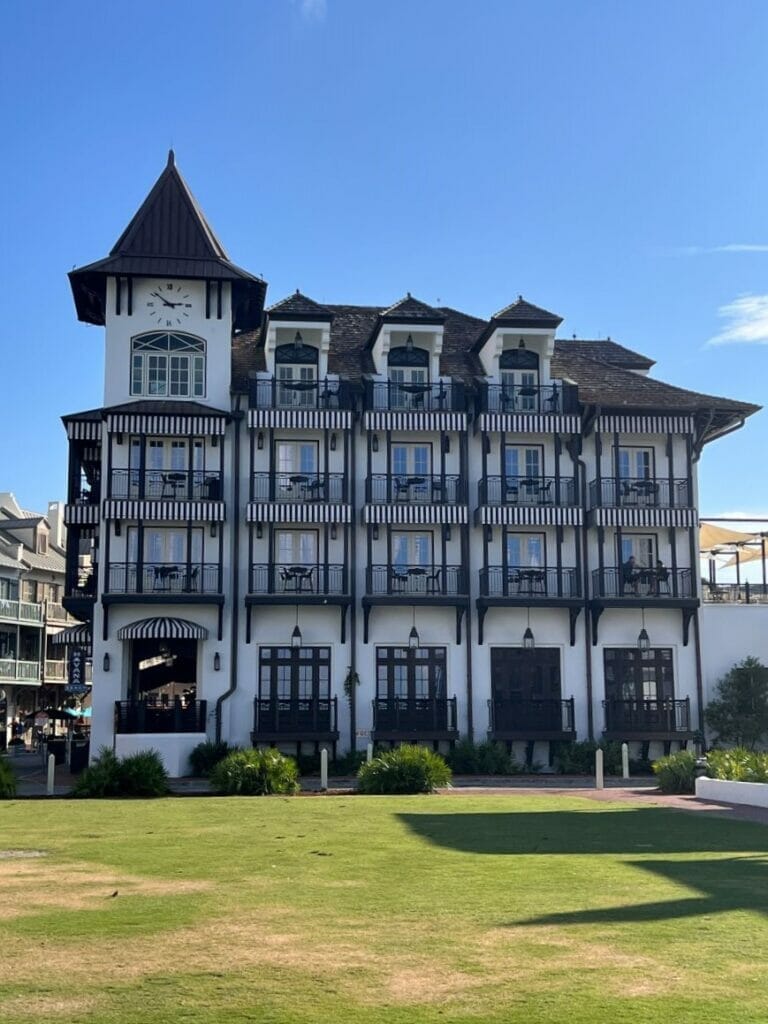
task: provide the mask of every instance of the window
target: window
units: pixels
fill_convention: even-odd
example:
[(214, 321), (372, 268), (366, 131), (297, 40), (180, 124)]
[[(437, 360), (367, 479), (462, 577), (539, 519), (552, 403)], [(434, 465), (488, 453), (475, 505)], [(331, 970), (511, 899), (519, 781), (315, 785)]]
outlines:
[(260, 655), (259, 696), (261, 700), (282, 701), (329, 700), (330, 695), (330, 647), (261, 647)]
[(281, 565), (297, 565), (308, 566), (316, 564), (318, 555), (318, 532), (313, 530), (277, 530), (276, 535), (276, 562)]
[(604, 649), (605, 695), (607, 701), (654, 701), (674, 698), (674, 682), (672, 652), (672, 648), (660, 648), (642, 652), (635, 648), (617, 649)]
[(414, 347), (411, 339), (406, 346), (391, 349), (388, 356), (389, 379), (392, 384), (390, 400), (390, 409), (423, 409), (425, 405), (425, 396), (428, 391), (429, 373), (429, 352), (425, 349)]
[(401, 568), (412, 567), (429, 567), (432, 562), (432, 533), (409, 531), (407, 532), (392, 532), (392, 555), (393, 565)]
[(5, 578), (0, 578), (0, 599), (13, 600), (18, 600), (19, 594), (19, 586), (18, 581)]
[(618, 475), (621, 480), (637, 479), (642, 480), (651, 479), (654, 475), (654, 452), (652, 448), (620, 446), (617, 451), (617, 467)]
[(502, 407), (504, 411), (538, 411), (539, 358), (537, 354), (529, 350), (517, 348), (503, 351), (500, 357), (500, 371), (502, 387)]
[(554, 648), (539, 648), (532, 650), (521, 648), (492, 648), (491, 653), (491, 676), (492, 696), (495, 701), (561, 701), (560, 661), (560, 652)]
[(38, 535), (37, 553), (42, 554), (46, 554), (48, 550), (48, 537), (45, 533), (41, 532)]
[(318, 348), (304, 344), (298, 331), (293, 344), (278, 346), (275, 351), (276, 376), (278, 380), (277, 400), (279, 407), (313, 408), (317, 406), (318, 396), (317, 386), (318, 368)]
[(404, 699), (440, 699), (446, 697), (446, 650), (441, 647), (408, 648), (398, 647), (379, 647), (376, 652), (377, 674), (377, 700)]
[(131, 394), (138, 396), (173, 397), (202, 397), (205, 393), (205, 343), (200, 339), (187, 335), (172, 333), (151, 333), (134, 338), (132, 342)]
[(507, 478), (526, 478), (538, 480), (543, 471), (543, 452), (541, 446), (514, 446), (508, 445), (503, 448), (504, 456), (504, 470)]
[(22, 580), (22, 600), (28, 602), (34, 603), (38, 601), (38, 586), (37, 581), (31, 580)]
[(545, 556), (545, 535), (537, 533), (507, 533), (506, 540), (507, 565), (511, 567), (538, 568), (544, 567), (546, 563)]
[(629, 534), (623, 534), (621, 538), (620, 564), (625, 565), (631, 556), (635, 561), (635, 569), (656, 567), (657, 557), (657, 538), (653, 535)]

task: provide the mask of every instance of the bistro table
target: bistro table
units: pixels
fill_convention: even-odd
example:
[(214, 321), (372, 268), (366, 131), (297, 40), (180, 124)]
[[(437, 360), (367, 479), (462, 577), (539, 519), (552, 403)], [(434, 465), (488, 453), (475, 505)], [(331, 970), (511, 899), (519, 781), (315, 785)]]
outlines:
[(153, 567), (154, 579), (153, 589), (165, 591), (169, 590), (171, 585), (171, 581), (177, 579), (179, 574), (179, 569), (177, 565), (156, 565)]
[(543, 570), (537, 569), (521, 569), (516, 572), (515, 581), (518, 587), (518, 593), (524, 593), (530, 595), (537, 594), (543, 594), (546, 592), (545, 583), (545, 574)]
[(178, 490), (183, 489), (186, 479), (186, 474), (182, 472), (168, 472), (161, 475), (162, 485), (161, 497), (167, 497), (169, 490), (172, 497), (176, 497)]

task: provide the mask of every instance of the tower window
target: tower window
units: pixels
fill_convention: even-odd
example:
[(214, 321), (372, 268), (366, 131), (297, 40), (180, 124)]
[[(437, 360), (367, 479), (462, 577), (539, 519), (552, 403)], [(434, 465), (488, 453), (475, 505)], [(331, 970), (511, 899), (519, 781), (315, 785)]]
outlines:
[(132, 339), (131, 385), (130, 394), (137, 396), (174, 397), (203, 397), (205, 393), (205, 343), (200, 339), (186, 334), (153, 332)]

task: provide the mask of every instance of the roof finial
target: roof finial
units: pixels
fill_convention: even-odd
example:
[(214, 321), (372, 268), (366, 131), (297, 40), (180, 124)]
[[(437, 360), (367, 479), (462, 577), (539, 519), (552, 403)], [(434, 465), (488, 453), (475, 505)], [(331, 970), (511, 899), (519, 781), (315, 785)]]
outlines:
[(523, 301), (523, 297), (522, 294), (518, 294), (518, 301)]
[(407, 294), (407, 298), (410, 299), (412, 298), (410, 291), (408, 291)]
[(168, 157), (167, 166), (171, 167), (175, 166), (175, 157), (174, 150), (171, 148), (168, 153)]

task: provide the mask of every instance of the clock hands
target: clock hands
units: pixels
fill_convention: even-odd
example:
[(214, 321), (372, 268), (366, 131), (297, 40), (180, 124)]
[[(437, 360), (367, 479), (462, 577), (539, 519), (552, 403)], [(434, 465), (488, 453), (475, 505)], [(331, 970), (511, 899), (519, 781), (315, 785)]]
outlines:
[(181, 303), (172, 302), (166, 299), (164, 296), (157, 292), (150, 293), (155, 297), (159, 298), (165, 305), (174, 308), (178, 305), (181, 305)]

